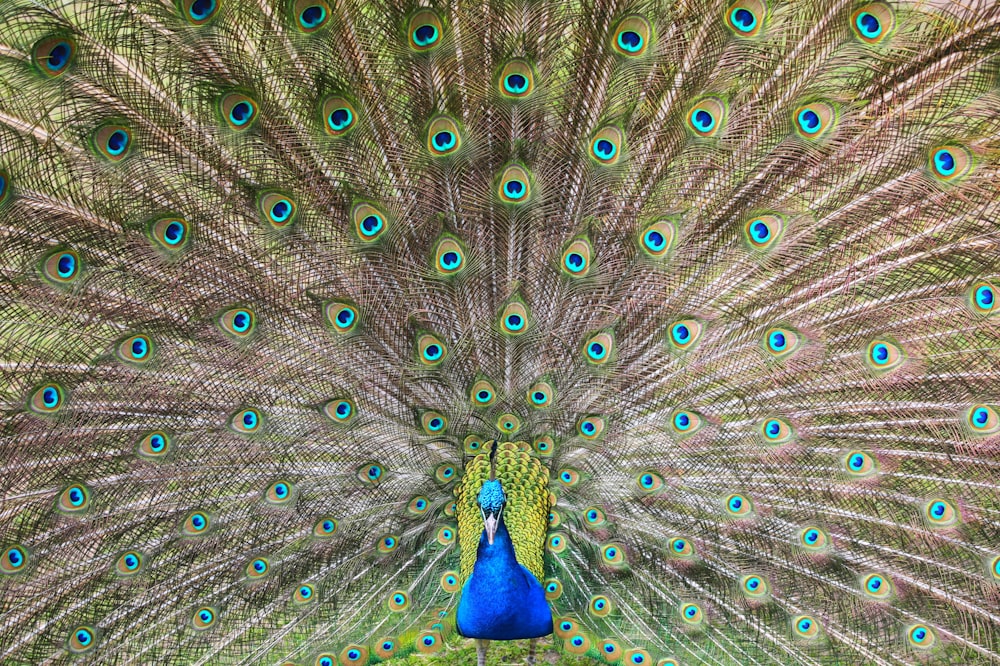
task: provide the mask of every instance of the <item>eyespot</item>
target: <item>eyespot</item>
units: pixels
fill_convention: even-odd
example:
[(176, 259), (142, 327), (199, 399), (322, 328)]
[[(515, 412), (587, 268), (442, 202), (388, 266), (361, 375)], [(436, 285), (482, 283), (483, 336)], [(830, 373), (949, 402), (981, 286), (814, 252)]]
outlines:
[(429, 654), (434, 653), (443, 648), (443, 641), (439, 632), (435, 631), (425, 631), (417, 635), (415, 646), (418, 652), (425, 654)]
[(341, 652), (339, 662), (340, 666), (348, 666), (363, 665), (368, 663), (368, 649), (362, 646), (352, 644), (344, 648)]
[(28, 553), (26, 549), (19, 545), (14, 545), (7, 548), (0, 557), (0, 574), (12, 574), (24, 571), (28, 563)]
[(446, 116), (438, 116), (429, 123), (426, 144), (431, 155), (438, 156), (444, 156), (454, 153), (460, 148), (462, 140), (458, 127), (454, 120)]
[(889, 33), (894, 29), (894, 16), (890, 7), (880, 2), (876, 2), (860, 7), (853, 12), (851, 18), (851, 27), (858, 39), (867, 44), (876, 44), (884, 40)]
[(577, 622), (569, 618), (554, 618), (553, 622), (554, 634), (559, 638), (567, 639), (572, 634), (580, 628)]
[(448, 546), (455, 542), (455, 529), (450, 526), (444, 526), (439, 529), (436, 536), (437, 542), (441, 545)]
[(180, 0), (180, 6), (183, 14), (188, 21), (195, 25), (202, 25), (207, 23), (215, 16), (218, 9), (218, 4), (217, 0)]
[(407, 506), (408, 513), (415, 515), (424, 515), (428, 510), (430, 506), (429, 500), (424, 496), (417, 496), (410, 500)]
[(379, 463), (368, 463), (358, 468), (357, 473), (358, 478), (364, 483), (370, 485), (376, 485), (383, 480), (385, 474), (385, 470)]
[(153, 356), (155, 349), (153, 342), (147, 335), (139, 334), (130, 337), (120, 342), (117, 348), (117, 354), (120, 359), (131, 364), (142, 365), (147, 363)]
[(564, 273), (573, 277), (583, 277), (589, 272), (591, 264), (591, 259), (593, 251), (588, 240), (584, 238), (575, 240), (564, 250), (561, 260), (561, 267)]
[(938, 498), (930, 501), (926, 504), (924, 513), (929, 524), (933, 527), (949, 527), (957, 524), (959, 518), (958, 513), (954, 505), (948, 500)]
[(430, 334), (423, 334), (418, 338), (417, 343), (418, 358), (423, 365), (435, 366), (441, 363), (444, 359), (447, 353), (445, 345), (436, 337)]
[(624, 134), (617, 126), (607, 126), (600, 129), (594, 134), (589, 143), (589, 153), (591, 158), (601, 165), (614, 165), (621, 159), (624, 143)]
[(611, 41), (613, 49), (622, 56), (631, 57), (637, 57), (643, 55), (647, 50), (651, 41), (652, 30), (648, 21), (639, 15), (631, 15), (621, 20), (613, 31)]
[(724, 502), (724, 508), (729, 516), (739, 518), (743, 518), (752, 514), (754, 506), (751, 500), (744, 495), (740, 494), (732, 494), (727, 496)]
[(96, 151), (105, 158), (114, 162), (118, 162), (126, 157), (132, 144), (132, 133), (128, 128), (121, 125), (106, 125), (97, 129), (93, 136), (93, 146)]
[(204, 630), (209, 628), (217, 621), (217, 615), (216, 610), (210, 607), (204, 606), (197, 609), (192, 616), (192, 623), (195, 629), (200, 630)]
[(625, 566), (627, 563), (624, 547), (620, 544), (616, 543), (610, 543), (602, 546), (600, 551), (602, 564), (617, 568)]
[(410, 47), (418, 51), (427, 51), (435, 48), (440, 45), (443, 31), (443, 26), (441, 20), (435, 12), (429, 9), (422, 9), (414, 14), (409, 20), (407, 33)]
[(243, 434), (250, 434), (261, 431), (263, 417), (260, 411), (254, 408), (248, 408), (238, 412), (231, 417), (230, 422), (230, 426), (235, 432)]
[(584, 351), (586, 360), (593, 365), (600, 365), (605, 363), (612, 358), (613, 344), (614, 340), (611, 334), (604, 332), (593, 336), (584, 342)]
[(570, 654), (581, 655), (585, 654), (590, 650), (591, 640), (587, 634), (579, 631), (576, 631), (567, 637), (564, 643), (564, 650)]
[(530, 406), (537, 408), (544, 408), (551, 405), (554, 397), (554, 389), (547, 381), (539, 381), (530, 387), (527, 392), (527, 401)]
[(910, 646), (919, 650), (928, 650), (932, 648), (936, 641), (936, 636), (933, 630), (928, 626), (924, 624), (915, 624), (908, 627), (906, 631), (907, 640)]
[(496, 391), (492, 384), (485, 380), (479, 380), (473, 386), (470, 392), (470, 396), (473, 406), (478, 407), (484, 407), (493, 404), (497, 398)]
[(388, 603), (389, 609), (394, 612), (404, 612), (409, 605), (410, 601), (408, 594), (402, 590), (398, 590), (389, 594)]
[(739, 37), (753, 37), (759, 34), (765, 21), (767, 6), (763, 0), (739, 0), (729, 4), (725, 14), (726, 25)]
[(679, 662), (675, 659), (671, 658), (665, 658), (660, 660), (656, 664), (656, 666), (680, 666)]
[(332, 654), (326, 653), (317, 656), (315, 663), (315, 666), (338, 666), (336, 656)]
[(90, 650), (96, 645), (97, 635), (94, 628), (86, 626), (79, 626), (70, 633), (68, 643), (69, 650), (74, 653), (82, 653)]
[(784, 221), (781, 216), (771, 213), (767, 213), (752, 217), (744, 224), (744, 233), (750, 249), (757, 251), (765, 251), (771, 249), (782, 234), (784, 229)]
[(456, 593), (462, 588), (459, 579), (458, 572), (452, 571), (448, 571), (443, 574), (440, 580), (440, 583), (443, 590), (448, 593)]
[(352, 210), (352, 217), (356, 232), (362, 242), (370, 242), (374, 241), (384, 233), (387, 227), (387, 219), (384, 213), (372, 205), (367, 203), (357, 203)]
[(795, 434), (791, 426), (785, 420), (778, 418), (771, 418), (763, 421), (760, 426), (760, 433), (765, 443), (771, 445), (787, 443), (793, 439)]
[(536, 453), (541, 457), (550, 457), (553, 453), (555, 444), (553, 438), (547, 435), (543, 435), (536, 438), (533, 442), (533, 447)]
[(258, 201), (258, 206), (264, 220), (273, 227), (279, 229), (283, 228), (294, 222), (297, 212), (297, 206), (290, 197), (284, 194), (275, 192), (269, 192), (261, 195)]
[(577, 425), (577, 430), (581, 437), (585, 439), (592, 440), (596, 439), (603, 433), (605, 426), (605, 422), (603, 418), (599, 416), (587, 416), (579, 421)]
[(787, 328), (776, 327), (766, 330), (764, 337), (764, 348), (770, 355), (776, 358), (784, 358), (789, 356), (796, 351), (799, 345), (799, 337), (797, 333)]
[(967, 422), (974, 434), (981, 435), (986, 435), (995, 433), (1000, 431), (1000, 416), (995, 408), (982, 404), (971, 406), (967, 413)]
[(703, 332), (703, 325), (698, 321), (694, 319), (683, 319), (673, 323), (669, 329), (668, 341), (676, 350), (685, 351), (690, 349), (698, 342)]
[(298, 586), (293, 594), (293, 602), (298, 605), (302, 605), (311, 603), (317, 600), (318, 595), (315, 586), (307, 583), (303, 583)]
[(206, 533), (211, 525), (211, 520), (205, 511), (193, 511), (186, 516), (181, 524), (181, 532), (188, 536), (198, 536)]
[(816, 101), (797, 107), (793, 112), (793, 122), (797, 135), (809, 139), (816, 139), (829, 132), (832, 128), (837, 118), (836, 109), (828, 103)]
[[(42, 274), (49, 282), (59, 286), (66, 285), (79, 277), (82, 266), (79, 254), (71, 249), (59, 249), (48, 254), (42, 262), (41, 266)], [(0, 184), (2, 184), (2, 175), (0, 175)], [(0, 200), (2, 200), (2, 192), (0, 192)]]
[(141, 570), (143, 563), (143, 555), (138, 551), (133, 550), (122, 554), (117, 560), (115, 566), (117, 574), (121, 576), (131, 576), (137, 573)]
[(426, 411), (421, 416), (421, 424), (424, 430), (428, 434), (438, 434), (444, 432), (447, 428), (447, 418), (443, 415), (435, 411)]
[(640, 474), (636, 479), (636, 483), (643, 492), (650, 493), (655, 492), (661, 489), (663, 485), (663, 480), (658, 474), (652, 471), (647, 471)]
[(993, 579), (1000, 581), (1000, 556), (995, 556), (992, 560), (988, 562), (988, 570)]
[(280, 505), (286, 504), (295, 497), (295, 487), (290, 481), (284, 480), (278, 480), (269, 485), (266, 491), (264, 497), (267, 502), (271, 504)]
[(465, 453), (472, 454), (478, 454), (482, 449), (483, 445), (483, 441), (481, 437), (477, 435), (469, 435), (464, 439), (463, 446)]
[(357, 113), (353, 104), (343, 97), (337, 96), (325, 99), (321, 111), (324, 129), (328, 135), (337, 137), (345, 135), (355, 127), (357, 122)]
[(668, 543), (669, 548), (669, 552), (674, 558), (688, 559), (693, 558), (695, 554), (695, 550), (693, 542), (689, 539), (685, 537), (675, 537), (670, 539)]
[(901, 348), (895, 344), (887, 340), (877, 339), (869, 343), (867, 353), (867, 360), (871, 368), (880, 373), (888, 372), (900, 366), (905, 359)]
[(438, 466), (435, 471), (435, 478), (438, 482), (445, 483), (449, 483), (458, 478), (458, 473), (454, 466), (446, 463)]
[(721, 99), (713, 97), (707, 97), (696, 102), (687, 113), (686, 120), (687, 128), (696, 136), (706, 138), (716, 136), (723, 126), (726, 114), (726, 107)]
[(556, 579), (547, 579), (543, 584), (546, 599), (549, 601), (554, 601), (561, 597), (563, 592), (563, 587), (560, 581)]
[(439, 274), (446, 275), (452, 275), (461, 271), (466, 265), (464, 250), (456, 240), (450, 237), (444, 237), (438, 244), (435, 251), (434, 264), (434, 268)]
[(682, 621), (689, 625), (699, 625), (703, 622), (704, 616), (704, 612), (700, 605), (690, 602), (680, 605), (680, 614)]
[(498, 89), (502, 96), (511, 99), (518, 99), (528, 97), (534, 91), (535, 81), (534, 71), (527, 61), (520, 59), (513, 59), (504, 66), (498, 78)]
[(997, 290), (990, 282), (981, 281), (974, 284), (970, 291), (970, 306), (974, 312), (981, 315), (988, 316), (998, 311), (996, 304)]
[(509, 413), (505, 413), (498, 416), (496, 423), (497, 428), (504, 434), (513, 434), (520, 430), (521, 426), (521, 421), (516, 415)]
[(352, 304), (342, 301), (330, 301), (324, 307), (324, 314), (327, 322), (334, 332), (342, 334), (350, 332), (357, 326), (359, 316), (357, 308)]
[(584, 509), (583, 514), (584, 524), (589, 528), (597, 528), (603, 526), (607, 521), (605, 512), (597, 507), (592, 506)]
[(880, 600), (886, 600), (892, 595), (893, 587), (890, 580), (881, 574), (873, 573), (863, 577), (861, 583), (862, 590), (865, 595), (873, 599)]
[(509, 302), (500, 315), (500, 329), (502, 333), (509, 335), (521, 335), (527, 330), (529, 323), (529, 314), (526, 306), (519, 301)]
[(562, 519), (560, 513), (554, 509), (551, 509), (548, 515), (548, 521), (547, 521), (549, 529), (554, 529), (558, 527), (562, 524)]
[(8, 174), (4, 171), (0, 169), (0, 204), (2, 204), (7, 198), (10, 193), (9, 183), (9, 179)]
[(223, 313), (218, 321), (220, 328), (225, 332), (239, 339), (244, 339), (250, 336), (255, 327), (256, 319), (253, 311), (248, 308), (239, 307), (231, 309)]
[(383, 637), (375, 642), (375, 654), (380, 658), (384, 660), (391, 659), (395, 654), (396, 648), (396, 644), (394, 640), (387, 637)]
[(301, 31), (308, 34), (316, 31), (323, 27), (329, 19), (331, 12), (329, 4), (324, 0), (296, 0), (293, 6), (293, 15), (295, 19), (295, 25)]
[(855, 450), (849, 452), (844, 458), (843, 463), (846, 470), (849, 474), (855, 477), (862, 478), (870, 476), (878, 472), (877, 461), (869, 454), (862, 451)]
[(531, 192), (531, 176), (526, 169), (516, 164), (511, 164), (505, 168), (499, 179), (498, 192), (501, 201), (510, 204), (520, 204), (529, 200)]
[(78, 513), (86, 511), (89, 508), (91, 499), (89, 489), (81, 484), (73, 484), (64, 489), (60, 495), (58, 501), (58, 508), (62, 511), (68, 513)]
[(53, 383), (48, 383), (40, 386), (33, 392), (28, 402), (29, 407), (34, 413), (46, 415), (55, 413), (64, 405), (66, 395), (64, 390), (59, 384)]
[(769, 586), (765, 578), (757, 574), (751, 574), (741, 578), (741, 590), (746, 596), (752, 599), (760, 599), (766, 597), (769, 593)]
[(591, 598), (588, 608), (591, 614), (597, 617), (606, 617), (611, 613), (613, 606), (609, 598), (603, 595), (599, 595)]
[(626, 651), (623, 659), (623, 663), (635, 666), (644, 666), (653, 664), (652, 658), (649, 652), (640, 648), (633, 648)]
[(183, 219), (171, 216), (154, 220), (150, 225), (149, 232), (150, 238), (163, 249), (169, 252), (176, 252), (187, 244), (190, 233), (189, 224)]
[(608, 662), (615, 662), (619, 661), (622, 655), (622, 649), (619, 643), (613, 639), (608, 638), (599, 642), (599, 651), (604, 660)]
[(565, 535), (559, 531), (548, 536), (546, 540), (546, 549), (550, 552), (556, 554), (564, 552), (567, 546), (567, 539)]
[(450, 502), (445, 505), (445, 509), (444, 511), (445, 515), (449, 517), (453, 517), (457, 515), (457, 502)]
[(269, 573), (270, 567), (268, 560), (264, 558), (254, 558), (247, 566), (245, 572), (248, 578), (255, 579), (263, 578), (265, 576)]
[(321, 517), (315, 524), (313, 531), (313, 536), (319, 538), (329, 538), (337, 531), (338, 525), (338, 521), (331, 517)]
[(77, 48), (74, 40), (67, 37), (57, 36), (51, 36), (42, 39), (35, 44), (32, 50), (32, 56), (35, 66), (45, 75), (49, 77), (57, 77), (64, 73), (71, 65), (76, 55)]
[(700, 429), (703, 424), (703, 420), (697, 413), (690, 411), (676, 411), (671, 419), (671, 426), (675, 433), (684, 437), (690, 436)]
[(947, 182), (960, 180), (971, 172), (973, 165), (972, 155), (964, 146), (952, 144), (932, 147), (929, 151), (928, 166), (933, 176), (941, 181)]
[(803, 639), (812, 640), (818, 638), (820, 630), (820, 624), (815, 618), (809, 615), (799, 615), (793, 618), (792, 623), (793, 631), (796, 636)]
[(337, 423), (346, 423), (352, 420), (356, 414), (354, 403), (350, 400), (346, 398), (342, 398), (329, 401), (324, 406), (323, 410), (327, 417)]
[(244, 131), (252, 125), (258, 114), (258, 104), (250, 97), (241, 93), (230, 93), (223, 96), (220, 101), (220, 110), (223, 120), (230, 129), (237, 131)]
[(815, 526), (807, 526), (799, 531), (798, 536), (798, 543), (805, 549), (811, 552), (817, 552), (825, 550), (829, 544), (829, 538), (826, 532), (820, 528)]
[(377, 540), (376, 547), (379, 554), (387, 554), (396, 550), (399, 545), (399, 539), (398, 535), (387, 534), (389, 535), (384, 535)]
[(649, 256), (655, 259), (665, 258), (671, 248), (676, 236), (676, 230), (672, 221), (664, 218), (646, 227), (640, 231), (639, 243), (642, 250)]
[(580, 482), (580, 475), (578, 471), (570, 468), (567, 468), (560, 471), (556, 478), (560, 484), (567, 488), (575, 487)]

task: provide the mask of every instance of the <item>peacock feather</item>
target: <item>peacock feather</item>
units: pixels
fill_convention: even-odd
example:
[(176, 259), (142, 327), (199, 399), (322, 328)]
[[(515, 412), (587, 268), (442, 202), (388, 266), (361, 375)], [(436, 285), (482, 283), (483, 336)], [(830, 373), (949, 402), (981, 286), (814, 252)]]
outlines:
[(291, 664), (301, 666), (486, 662), (488, 640), (529, 639), (516, 649), (569, 663), (649, 665), (1000, 664), (1000, 19), (995, 0), (2, 0), (0, 25), (0, 664)]

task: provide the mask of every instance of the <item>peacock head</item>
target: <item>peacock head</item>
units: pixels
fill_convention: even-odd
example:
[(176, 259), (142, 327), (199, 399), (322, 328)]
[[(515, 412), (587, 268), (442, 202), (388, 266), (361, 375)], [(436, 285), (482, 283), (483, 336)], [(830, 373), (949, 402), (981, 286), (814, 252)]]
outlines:
[(506, 503), (506, 499), (500, 480), (492, 479), (484, 482), (477, 499), (484, 521), (484, 527), (489, 545), (493, 544), (494, 538), (500, 522), (502, 511)]

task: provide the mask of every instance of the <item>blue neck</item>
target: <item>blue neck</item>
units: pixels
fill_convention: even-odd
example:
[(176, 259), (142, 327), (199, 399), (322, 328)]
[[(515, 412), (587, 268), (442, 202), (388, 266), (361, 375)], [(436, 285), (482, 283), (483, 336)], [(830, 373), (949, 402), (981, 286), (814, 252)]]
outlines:
[(464, 585), (457, 613), (458, 632), (465, 637), (497, 640), (514, 640), (549, 635), (553, 630), (551, 614), (540, 583), (531, 572), (518, 563), (509, 533), (501, 516), (493, 544), (489, 544), (484, 531), (481, 537), (472, 574)]

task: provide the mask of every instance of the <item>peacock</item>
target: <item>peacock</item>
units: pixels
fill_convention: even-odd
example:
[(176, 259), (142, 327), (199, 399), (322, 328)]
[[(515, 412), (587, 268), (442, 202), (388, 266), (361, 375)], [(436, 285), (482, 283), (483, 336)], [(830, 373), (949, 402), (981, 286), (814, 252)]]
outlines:
[(982, 0), (2, 0), (0, 29), (0, 664), (270, 664), (292, 666), (536, 663), (646, 666), (1000, 664), (1000, 69), (1000, 3)]

